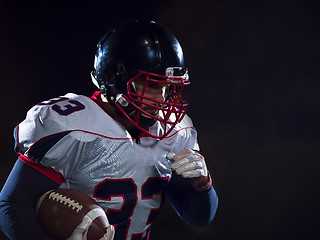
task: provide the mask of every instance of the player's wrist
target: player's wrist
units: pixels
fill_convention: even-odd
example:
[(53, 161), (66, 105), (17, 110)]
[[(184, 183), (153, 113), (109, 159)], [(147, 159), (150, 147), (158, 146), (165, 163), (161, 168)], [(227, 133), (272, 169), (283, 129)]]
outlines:
[(204, 176), (198, 177), (190, 178), (190, 182), (193, 187), (198, 191), (200, 192), (208, 190), (211, 186), (212, 185), (212, 181), (209, 171), (207, 175), (208, 176)]

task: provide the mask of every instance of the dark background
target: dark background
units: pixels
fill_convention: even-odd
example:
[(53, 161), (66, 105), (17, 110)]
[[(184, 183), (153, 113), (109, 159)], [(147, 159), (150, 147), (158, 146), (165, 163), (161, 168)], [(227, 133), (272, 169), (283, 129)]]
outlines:
[(23, 120), (28, 109), (41, 101), (70, 92), (89, 95), (95, 90), (89, 76), (98, 40), (107, 29), (120, 21), (128, 19), (150, 19), (166, 26), (175, 33), (183, 47), (186, 61), (190, 71), (192, 85), (186, 89), (184, 97), (189, 100), (191, 107), (189, 113), (198, 129), (200, 146), (210, 169), (219, 198), (219, 207), (213, 223), (208, 228), (198, 228), (187, 226), (172, 211), (167, 204), (153, 228), (150, 239), (218, 240), (247, 239), (320, 239), (319, 200), (320, 181), (319, 174), (320, 165), (319, 110), (320, 97), (319, 66), (319, 16), (320, 4), (316, 1), (231, 1), (177, 0), (137, 1), (133, 0), (71, 5), (60, 8), (50, 5), (40, 8), (33, 7), (29, 3), (9, 5), (2, 3), (0, 10), (1, 124), (2, 130), (0, 184), (3, 185), (17, 157), (13, 150), (12, 130), (16, 124)]

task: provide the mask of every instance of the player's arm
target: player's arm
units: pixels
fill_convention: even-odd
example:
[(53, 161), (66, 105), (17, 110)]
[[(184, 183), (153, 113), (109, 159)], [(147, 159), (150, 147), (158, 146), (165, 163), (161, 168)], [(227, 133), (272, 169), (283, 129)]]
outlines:
[(173, 171), (172, 177), (166, 190), (166, 196), (167, 198), (178, 214), (185, 222), (197, 226), (206, 226), (214, 219), (218, 204), (218, 198), (212, 184), (210, 175), (207, 169), (205, 161), (203, 156), (197, 152), (187, 149), (176, 154), (170, 153), (166, 157), (173, 162), (171, 167)]
[(14, 166), (0, 194), (0, 230), (4, 233), (11, 239), (32, 239), (52, 240), (39, 226), (34, 216), (33, 209), (36, 202), (42, 194), (52, 189), (58, 188), (59, 184), (40, 173), (20, 160), (18, 160)]
[[(59, 184), (44, 175), (20, 160), (18, 160), (15, 165), (8, 178), (0, 194), (0, 230), (4, 233), (11, 239), (19, 240), (20, 239), (32, 239), (51, 240), (52, 238), (41, 229), (34, 216), (34, 207), (40, 196), (49, 190), (58, 188)], [(86, 219), (74, 230), (69, 239), (72, 240), (83, 240), (83, 232), (87, 230), (93, 221), (84, 221), (88, 219)], [(115, 231), (112, 225), (110, 225), (105, 234), (100, 240), (113, 240)]]

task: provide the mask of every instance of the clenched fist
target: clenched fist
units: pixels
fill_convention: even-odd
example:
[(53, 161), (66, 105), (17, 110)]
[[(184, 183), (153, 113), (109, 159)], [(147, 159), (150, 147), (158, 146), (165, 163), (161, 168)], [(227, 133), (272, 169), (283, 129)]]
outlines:
[(199, 191), (207, 190), (211, 185), (211, 178), (206, 165), (204, 157), (199, 153), (190, 149), (186, 149), (176, 154), (172, 153), (174, 152), (169, 152), (166, 157), (168, 160), (172, 161), (171, 169), (181, 176), (185, 178), (190, 179), (192, 185)]

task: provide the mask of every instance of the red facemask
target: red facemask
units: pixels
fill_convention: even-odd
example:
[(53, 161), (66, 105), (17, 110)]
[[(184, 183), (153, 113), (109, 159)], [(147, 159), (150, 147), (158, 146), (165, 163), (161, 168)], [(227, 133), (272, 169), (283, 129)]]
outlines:
[[(190, 84), (187, 71), (182, 75), (175, 75), (175, 71), (179, 68), (168, 68), (165, 75), (161, 75), (143, 71), (140, 71), (138, 74), (128, 81), (127, 86), (127, 95), (122, 94), (118, 96), (115, 102), (116, 105), (119, 109), (136, 127), (149, 136), (160, 139), (166, 137), (183, 118), (187, 112), (188, 104), (185, 99), (181, 96), (183, 87)], [(160, 135), (150, 133), (146, 128), (141, 126), (141, 118), (150, 119), (154, 121), (160, 121), (163, 131)], [(129, 113), (123, 109), (130, 104), (133, 108), (135, 110)]]

